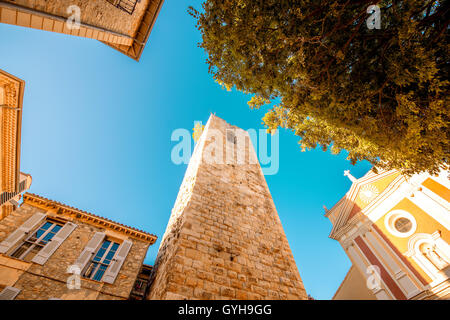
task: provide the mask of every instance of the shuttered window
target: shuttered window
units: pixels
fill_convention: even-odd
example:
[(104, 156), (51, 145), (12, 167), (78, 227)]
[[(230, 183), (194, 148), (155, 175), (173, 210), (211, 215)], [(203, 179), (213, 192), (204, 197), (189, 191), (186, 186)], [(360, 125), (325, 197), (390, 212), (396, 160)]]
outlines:
[(49, 220), (45, 220), (40, 226), (37, 230), (33, 232), (30, 236), (26, 238), (24, 242), (15, 249), (11, 255), (12, 257), (20, 259), (26, 261), (30, 262), (42, 248), (48, 244), (51, 239), (60, 231), (64, 224)]
[(0, 253), (9, 253), (12, 249), (32, 232), (37, 227), (45, 220), (46, 214), (38, 212), (36, 213), (27, 220), (19, 227), (13, 232), (3, 241), (0, 244)]
[(10, 256), (19, 259), (29, 262), (34, 262), (40, 264), (44, 264), (49, 258), (78, 225), (70, 222), (65, 223), (50, 219), (46, 219), (46, 214), (39, 213), (34, 215), (8, 237), (5, 241), (0, 244), (0, 248), (4, 252), (10, 251)]
[(113, 240), (106, 238), (104, 233), (97, 232), (90, 241), (78, 259), (76, 263), (82, 271), (82, 277), (98, 281), (101, 281), (112, 284), (115, 280), (132, 246), (132, 241), (128, 240), (123, 241), (121, 244)]
[(21, 290), (13, 287), (7, 286), (0, 292), (0, 300), (14, 300), (17, 295), (19, 294)]
[(46, 245), (33, 257), (31, 261), (43, 265), (50, 257), (66, 239), (72, 232), (77, 226), (77, 225), (71, 222), (67, 222), (54, 234), (50, 240), (48, 240)]
[(90, 262), (84, 274), (84, 277), (92, 279), (92, 280), (101, 281), (114, 256), (116, 252), (119, 247), (119, 243), (108, 240), (104, 240), (102, 244), (93, 258)]
[(114, 256), (112, 260), (111, 264), (107, 270), (103, 278), (104, 282), (112, 284), (115, 280), (131, 248), (133, 243), (129, 240), (125, 240), (121, 245)]

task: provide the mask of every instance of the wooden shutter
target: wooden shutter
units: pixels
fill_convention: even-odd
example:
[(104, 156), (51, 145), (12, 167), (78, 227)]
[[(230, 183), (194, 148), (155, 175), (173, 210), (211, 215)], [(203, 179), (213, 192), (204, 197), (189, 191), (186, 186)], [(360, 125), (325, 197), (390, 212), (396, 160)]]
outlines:
[(110, 265), (106, 271), (105, 274), (102, 279), (104, 282), (112, 284), (115, 280), (132, 246), (132, 241), (127, 240), (126, 239), (118, 249), (113, 259), (112, 260)]
[(18, 289), (13, 287), (7, 286), (0, 292), (0, 300), (14, 300), (16, 296), (20, 293), (21, 289)]
[(58, 232), (38, 253), (31, 261), (43, 265), (49, 258), (65, 240), (72, 232), (77, 226), (77, 225), (71, 222), (67, 222)]
[(36, 213), (32, 216), (13, 232), (2, 242), (0, 244), (0, 253), (5, 253), (11, 249), (15, 245), (25, 237), (31, 231), (37, 227), (45, 218), (46, 214), (38, 212), (40, 213)]
[(92, 257), (92, 256), (97, 250), (103, 241), (105, 237), (105, 233), (101, 232), (96, 232), (89, 242), (88, 243), (76, 261), (75, 264), (79, 266), (81, 272), (82, 274), (83, 270), (86, 266)]

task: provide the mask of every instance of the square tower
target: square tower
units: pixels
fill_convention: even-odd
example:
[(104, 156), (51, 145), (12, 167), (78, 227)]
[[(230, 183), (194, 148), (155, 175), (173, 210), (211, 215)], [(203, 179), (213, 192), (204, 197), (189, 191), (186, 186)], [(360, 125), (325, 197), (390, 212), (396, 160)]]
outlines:
[(229, 124), (212, 114), (197, 144), (189, 164), (158, 252), (154, 267), (148, 299), (308, 299), (305, 290), (263, 174), (247, 132)]

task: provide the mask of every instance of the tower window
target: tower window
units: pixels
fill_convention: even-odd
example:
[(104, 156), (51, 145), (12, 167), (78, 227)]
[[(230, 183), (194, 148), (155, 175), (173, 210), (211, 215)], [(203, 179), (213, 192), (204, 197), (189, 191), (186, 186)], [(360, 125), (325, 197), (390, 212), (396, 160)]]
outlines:
[(229, 130), (227, 130), (227, 140), (232, 143), (235, 144), (237, 143), (237, 139), (235, 133), (233, 131)]
[(133, 14), (135, 8), (138, 1), (139, 0), (106, 0), (110, 3), (116, 7), (128, 13), (129, 14)]
[(405, 217), (401, 217), (397, 219), (396, 219), (394, 223), (394, 226), (397, 231), (401, 233), (407, 233), (411, 230), (413, 225), (412, 224), (411, 220)]

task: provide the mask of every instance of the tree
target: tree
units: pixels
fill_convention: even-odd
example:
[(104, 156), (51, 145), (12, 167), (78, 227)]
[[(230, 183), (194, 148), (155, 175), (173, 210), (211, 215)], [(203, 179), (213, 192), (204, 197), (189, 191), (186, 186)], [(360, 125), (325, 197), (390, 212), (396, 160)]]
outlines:
[[(426, 170), (436, 174), (441, 168), (448, 169), (449, 151), (449, 92), (448, 26), (450, 18), (449, 1), (411, 0), (407, 1), (295, 0), (205, 0), (201, 12), (191, 7), (188, 12), (197, 19), (197, 27), (202, 33), (202, 42), (198, 45), (206, 51), (209, 69), (215, 80), (226, 87), (254, 94), (249, 104), (253, 109), (273, 104), (263, 119), (269, 131), (281, 127), (290, 129), (301, 138), (299, 142), (303, 150), (319, 146), (334, 153), (347, 150), (352, 164), (364, 159), (370, 161), (376, 168), (397, 169), (408, 175)], [(377, 5), (380, 10), (381, 28), (377, 29), (369, 23), (376, 16), (371, 5)]]

